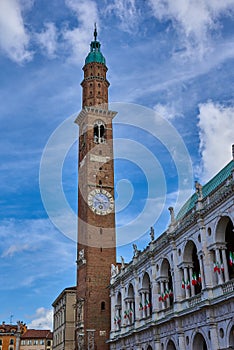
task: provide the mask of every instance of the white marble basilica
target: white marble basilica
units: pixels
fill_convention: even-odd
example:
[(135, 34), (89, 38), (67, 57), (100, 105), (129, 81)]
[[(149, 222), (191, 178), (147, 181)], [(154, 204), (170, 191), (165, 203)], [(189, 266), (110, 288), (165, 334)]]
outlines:
[(118, 267), (112, 266), (112, 274), (110, 286), (111, 304), (111, 331), (109, 343), (111, 350), (213, 350), (234, 349), (234, 197), (234, 150), (233, 159), (215, 176), (203, 186), (196, 184), (196, 191), (181, 209), (176, 218), (172, 207), (170, 208), (171, 222), (167, 230), (155, 239), (153, 228), (150, 233), (151, 240), (148, 246), (141, 253), (134, 244), (134, 255), (131, 262)]

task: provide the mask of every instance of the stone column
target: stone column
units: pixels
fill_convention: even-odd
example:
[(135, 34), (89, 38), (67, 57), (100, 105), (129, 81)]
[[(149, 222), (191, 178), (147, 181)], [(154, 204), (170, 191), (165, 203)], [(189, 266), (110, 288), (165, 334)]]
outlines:
[(139, 309), (141, 300), (141, 296), (139, 292), (138, 293), (139, 289), (138, 277), (139, 276), (135, 275), (135, 321), (137, 321), (138, 322), (141, 318), (141, 311)]
[[(216, 248), (215, 251), (215, 255), (216, 263), (219, 263), (219, 265), (221, 261), (220, 256), (220, 252), (218, 248)], [(220, 272), (219, 274), (217, 271), (218, 280), (218, 284), (222, 284), (223, 282), (221, 271)]]
[[(169, 291), (169, 286), (168, 281), (165, 281), (165, 291), (169, 292), (167, 291)], [(169, 296), (166, 300), (166, 307), (169, 308), (170, 306), (170, 301)]]
[(149, 292), (146, 292), (146, 300), (148, 303), (148, 304), (145, 305), (147, 306), (146, 313), (147, 317), (151, 316), (150, 315), (150, 308), (148, 306), (149, 302), (150, 302), (149, 296)]
[(158, 283), (154, 280), (152, 283), (152, 296), (151, 300), (152, 306), (152, 313), (157, 312), (158, 312), (159, 308), (159, 300), (158, 285), (157, 285)]
[(192, 267), (190, 267), (188, 268), (189, 272), (190, 285), (191, 291), (191, 296), (194, 296), (195, 294), (195, 289), (194, 285), (192, 285), (193, 274), (193, 270)]
[[(164, 295), (165, 290), (164, 285), (164, 283), (161, 279), (160, 281), (160, 294), (163, 295)], [(161, 309), (165, 309), (165, 303), (163, 302), (161, 302)]]
[(213, 263), (213, 253), (210, 249), (209, 251), (205, 252), (203, 261), (205, 280), (205, 284), (206, 288), (212, 288), (214, 285), (214, 280)]
[(184, 337), (184, 333), (183, 332), (179, 332), (178, 335), (179, 348), (180, 350), (184, 350), (186, 349)]
[(143, 311), (143, 293), (141, 292), (139, 293), (140, 297), (140, 301), (139, 306), (140, 308), (140, 302), (142, 306), (141, 310), (139, 310), (139, 319), (141, 320), (143, 317), (144, 316)]
[(115, 326), (114, 319), (116, 315), (115, 300), (116, 300), (114, 291), (112, 290), (110, 295), (111, 299), (111, 332), (115, 331)]
[(211, 349), (218, 349), (220, 348), (217, 333), (217, 328), (215, 324), (210, 324), (209, 329), (210, 329), (211, 341)]
[(128, 326), (131, 322), (130, 321), (130, 303), (128, 300), (126, 303), (126, 309), (127, 313), (126, 324), (128, 324)]
[(124, 289), (124, 285), (122, 285), (121, 288), (121, 303), (122, 307), (121, 322), (121, 327), (125, 324), (126, 324), (124, 317), (125, 313), (124, 312), (126, 309), (125, 305), (125, 301), (124, 298), (125, 300)]
[(221, 250), (222, 259), (224, 268), (224, 276), (225, 282), (228, 282), (229, 280), (229, 276), (228, 267), (226, 255), (225, 250), (223, 247)]
[(203, 290), (205, 287), (205, 276), (204, 272), (203, 259), (202, 255), (199, 255), (199, 263), (200, 267), (201, 279), (201, 284)]
[(183, 298), (182, 290), (181, 285), (181, 281), (180, 270), (178, 267), (177, 250), (175, 249), (173, 249), (173, 259), (174, 263), (173, 270), (174, 274), (173, 283), (173, 295), (174, 301), (175, 303), (180, 302)]
[(185, 266), (183, 270), (184, 272), (184, 277), (185, 285), (185, 289), (186, 299), (190, 297), (189, 289), (187, 288), (188, 274), (188, 268), (186, 267)]
[(144, 293), (144, 305), (143, 303), (144, 309), (144, 316), (147, 317), (147, 302), (146, 304), (147, 298), (147, 294), (145, 290)]

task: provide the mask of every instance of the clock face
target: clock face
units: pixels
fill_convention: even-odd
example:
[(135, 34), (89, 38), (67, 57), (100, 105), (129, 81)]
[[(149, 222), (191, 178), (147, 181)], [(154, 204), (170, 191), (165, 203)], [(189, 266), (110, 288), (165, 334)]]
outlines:
[(90, 192), (88, 196), (88, 204), (91, 209), (95, 214), (102, 215), (106, 215), (112, 212), (114, 208), (114, 200), (111, 194), (107, 191), (103, 189), (95, 189)]

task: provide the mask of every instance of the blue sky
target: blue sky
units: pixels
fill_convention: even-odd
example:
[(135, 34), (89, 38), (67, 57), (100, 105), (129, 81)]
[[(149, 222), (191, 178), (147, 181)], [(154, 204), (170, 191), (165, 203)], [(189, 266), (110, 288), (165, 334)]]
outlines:
[[(112, 1), (72, 0), (1, 0), (0, 5), (0, 117), (1, 121), (0, 140), (1, 150), (0, 243), (1, 275), (0, 296), (1, 300), (0, 321), (23, 320), (33, 327), (51, 327), (51, 303), (64, 288), (76, 284), (76, 245), (69, 235), (54, 226), (42, 202), (39, 178), (40, 164), (43, 154), (48, 156), (46, 144), (51, 137), (60, 135), (53, 150), (46, 176), (46, 191), (54, 191), (53, 178), (59, 179), (70, 209), (74, 216), (77, 209), (77, 165), (75, 136), (77, 128), (72, 122), (81, 107), (81, 95), (82, 67), (93, 36), (93, 24), (97, 21), (98, 35), (108, 67), (108, 79), (111, 83), (109, 99), (114, 103), (111, 107), (119, 112), (114, 126), (116, 162), (115, 167), (117, 221), (117, 235), (122, 236), (125, 231), (129, 233), (128, 240), (120, 244), (129, 243), (118, 248), (118, 256), (123, 255), (128, 262), (132, 256), (132, 240), (137, 239), (138, 248), (142, 249), (149, 243), (149, 229), (152, 224), (157, 235), (167, 228), (169, 218), (168, 205), (178, 207), (191, 192), (194, 179), (204, 183), (231, 159), (231, 145), (234, 140), (233, 124), (234, 120), (233, 86), (234, 64), (234, 35), (233, 31), (234, 0), (177, 0), (116, 0)], [(61, 172), (56, 174), (56, 162), (61, 152), (65, 152)], [(68, 227), (70, 223), (66, 216), (63, 225)]]

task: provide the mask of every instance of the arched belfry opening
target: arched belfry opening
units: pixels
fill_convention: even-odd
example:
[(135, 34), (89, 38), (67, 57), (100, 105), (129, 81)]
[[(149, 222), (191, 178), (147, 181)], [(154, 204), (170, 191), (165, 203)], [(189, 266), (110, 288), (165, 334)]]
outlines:
[(105, 123), (101, 120), (97, 120), (94, 125), (93, 129), (94, 143), (101, 144), (106, 142), (106, 127)]

